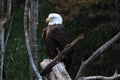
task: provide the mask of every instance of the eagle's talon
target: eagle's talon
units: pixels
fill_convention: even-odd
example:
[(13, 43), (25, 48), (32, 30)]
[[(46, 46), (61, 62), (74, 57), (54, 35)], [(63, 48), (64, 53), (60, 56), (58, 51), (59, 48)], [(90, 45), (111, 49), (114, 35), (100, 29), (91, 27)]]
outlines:
[(67, 44), (65, 48), (69, 47), (71, 44)]

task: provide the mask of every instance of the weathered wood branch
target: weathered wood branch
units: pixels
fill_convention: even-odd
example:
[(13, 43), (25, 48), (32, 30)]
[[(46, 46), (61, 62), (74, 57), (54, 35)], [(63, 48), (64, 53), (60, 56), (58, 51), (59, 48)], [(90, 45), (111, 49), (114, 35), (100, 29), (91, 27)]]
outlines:
[(13, 20), (14, 14), (13, 14), (10, 21), (10, 25), (7, 33), (5, 44), (5, 50), (8, 42), (8, 41), (10, 34), (13, 22)]
[(93, 53), (86, 61), (82, 62), (82, 63), (77, 74), (75, 78), (75, 80), (78, 80), (78, 78), (82, 77), (83, 73), (83, 71), (87, 68), (87, 64), (88, 65), (92, 62), (102, 54), (103, 54), (103, 52), (111, 46), (117, 41), (120, 39), (120, 32), (117, 34), (111, 39), (104, 44)]
[(80, 40), (84, 39), (84, 35), (83, 34), (79, 35), (76, 39), (72, 41), (73, 42), (67, 45), (66, 46), (63, 50), (59, 53), (58, 54), (53, 60), (51, 63), (46, 66), (46, 68), (41, 71), (41, 75), (44, 75), (50, 72), (53, 66), (54, 66), (59, 62), (66, 56), (64, 55), (68, 55), (67, 54), (66, 52), (73, 48)]
[[(3, 20), (4, 16), (4, 10), (3, 12), (4, 6), (4, 0), (0, 0), (0, 80), (4, 79), (3, 78), (3, 72), (4, 58), (5, 47), (4, 38), (4, 27), (7, 22), (8, 20), (9, 22), (11, 10), (11, 0), (8, 0), (7, 5), (8, 5), (7, 9), (7, 13), (8, 13), (6, 18), (4, 19)], [(8, 18), (9, 15), (9, 20)]]
[(7, 13), (6, 17), (2, 20), (1, 25), (3, 28), (6, 24), (6, 22), (7, 24), (10, 19), (11, 11), (12, 0), (7, 0)]
[[(34, 63), (35, 63), (36, 68), (38, 68), (38, 49), (37, 38), (37, 34), (38, 20), (38, 1), (40, 0), (30, 0), (30, 7), (29, 11), (30, 9), (29, 14), (29, 38), (30, 44), (29, 42), (30, 46), (32, 55)], [(31, 76), (30, 80), (36, 80), (37, 78), (33, 70), (32, 71), (32, 67), (30, 67), (30, 78)]]
[[(72, 80), (69, 75), (66, 69), (65, 70), (65, 66), (63, 62), (60, 62), (58, 63), (53, 67), (51, 71), (48, 75), (49, 75), (50, 80)], [(52, 59), (44, 59), (40, 64), (43, 69), (51, 62), (52, 62)]]
[[(0, 23), (0, 30), (1, 28), (0, 35), (0, 80), (4, 79), (3, 78), (3, 70), (4, 58), (4, 29)], [(0, 22), (1, 24), (1, 19)]]
[(24, 17), (24, 29), (26, 42), (28, 54), (29, 54), (30, 64), (31, 65), (34, 72), (39, 80), (42, 80), (42, 77), (37, 69), (33, 60), (32, 53), (31, 52), (30, 43), (28, 35), (28, 29), (27, 28), (28, 24), (27, 26), (28, 13), (29, 9), (28, 8), (28, 0), (26, 0), (25, 4)]
[(83, 77), (84, 79), (82, 80), (99, 80), (97, 79), (102, 80), (113, 80), (119, 78), (120, 78), (120, 74), (117, 74), (115, 71), (114, 75), (109, 77), (103, 76), (99, 75), (101, 76), (93, 76)]

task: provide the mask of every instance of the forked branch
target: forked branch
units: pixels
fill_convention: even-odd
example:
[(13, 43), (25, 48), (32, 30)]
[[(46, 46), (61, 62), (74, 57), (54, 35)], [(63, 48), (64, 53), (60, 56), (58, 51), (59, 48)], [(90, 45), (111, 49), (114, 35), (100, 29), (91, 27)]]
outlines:
[(7, 0), (7, 13), (6, 17), (2, 20), (1, 25), (3, 28), (7, 22), (8, 24), (8, 22), (10, 19), (11, 14), (11, 10), (12, 0)]
[(86, 61), (82, 62), (82, 63), (76, 76), (75, 80), (78, 80), (78, 78), (82, 77), (83, 73), (83, 71), (87, 68), (87, 64), (88, 65), (92, 62), (102, 54), (104, 54), (102, 53), (117, 41), (120, 40), (120, 32), (113, 37), (113, 38), (108, 41), (94, 52)]
[(27, 28), (28, 24), (27, 26), (28, 13), (28, 9), (29, 11), (28, 6), (28, 0), (26, 0), (25, 5), (24, 18), (24, 29), (26, 42), (28, 54), (29, 54), (30, 64), (32, 67), (32, 68), (36, 75), (38, 79), (38, 80), (42, 80), (42, 78), (38, 70), (37, 69), (33, 60), (33, 57), (31, 52), (30, 43), (28, 35), (28, 29)]

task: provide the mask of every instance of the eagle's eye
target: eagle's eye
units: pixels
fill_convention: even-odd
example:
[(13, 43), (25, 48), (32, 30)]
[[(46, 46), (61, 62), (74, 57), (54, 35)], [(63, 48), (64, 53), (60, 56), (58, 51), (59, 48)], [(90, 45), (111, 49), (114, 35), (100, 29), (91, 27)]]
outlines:
[(54, 17), (50, 18), (52, 19), (56, 18)]

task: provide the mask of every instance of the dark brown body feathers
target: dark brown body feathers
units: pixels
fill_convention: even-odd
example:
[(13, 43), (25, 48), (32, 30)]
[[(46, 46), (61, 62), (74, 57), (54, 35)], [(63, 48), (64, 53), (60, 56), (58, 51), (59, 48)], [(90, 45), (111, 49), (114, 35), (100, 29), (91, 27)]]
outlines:
[(49, 26), (45, 28), (44, 27), (43, 34), (43, 42), (49, 57), (49, 58), (53, 58), (56, 57), (56, 56), (58, 52), (56, 48), (58, 48), (61, 52), (63, 50), (66, 45), (72, 42), (72, 40), (70, 36), (67, 32), (62, 25), (51, 25), (53, 26)]
[[(61, 51), (65, 48), (66, 45), (72, 42), (72, 40), (69, 34), (62, 25), (51, 25), (53, 26), (49, 26), (43, 29), (43, 33), (42, 35), (43, 39), (43, 43), (48, 54), (49, 58), (53, 59), (53, 58), (57, 56), (58, 52), (56, 48), (58, 48), (60, 52)], [(76, 66), (76, 59), (77, 61), (75, 54), (72, 53), (76, 53), (72, 50), (74, 49), (72, 49), (68, 51), (68, 56), (67, 54), (63, 60), (62, 60), (66, 66), (66, 68), (72, 78), (74, 78), (76, 74), (77, 69)]]

